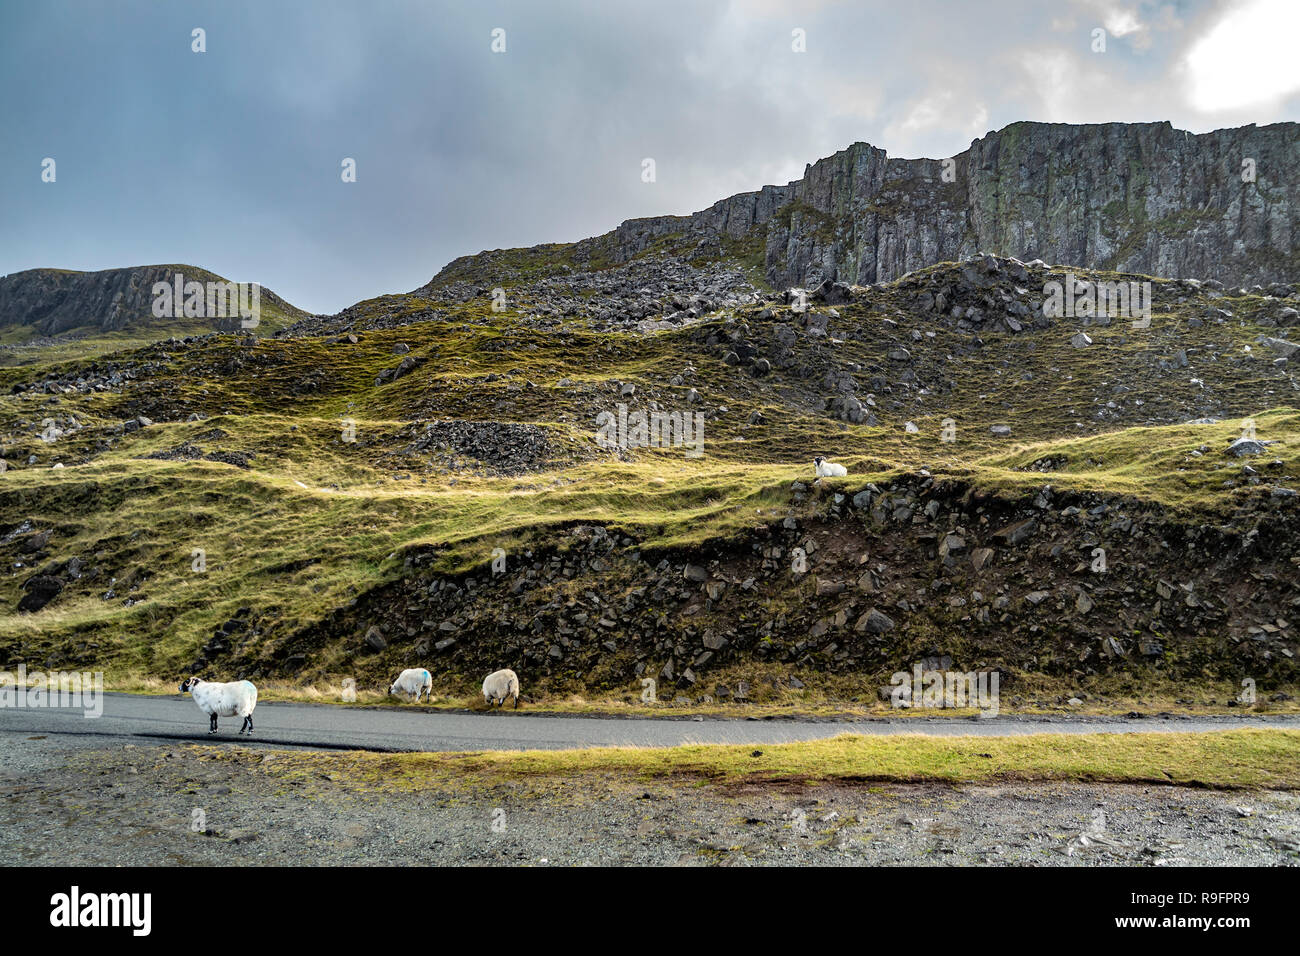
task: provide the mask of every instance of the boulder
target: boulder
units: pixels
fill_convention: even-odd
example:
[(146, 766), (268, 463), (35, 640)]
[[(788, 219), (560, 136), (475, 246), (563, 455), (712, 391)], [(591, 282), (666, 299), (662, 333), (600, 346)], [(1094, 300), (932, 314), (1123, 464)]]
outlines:
[(51, 575), (36, 574), (23, 583), (24, 596), (18, 602), (17, 609), (21, 612), (35, 612), (40, 610), (52, 601), (60, 593), (64, 586), (64, 582), (58, 578)]
[(363, 638), (362, 644), (363, 650), (369, 653), (378, 653), (384, 651), (388, 646), (387, 642), (382, 633), (377, 626), (371, 626), (366, 632)]
[(873, 608), (859, 618), (855, 625), (855, 631), (877, 634), (887, 633), (895, 628), (895, 622), (883, 612)]

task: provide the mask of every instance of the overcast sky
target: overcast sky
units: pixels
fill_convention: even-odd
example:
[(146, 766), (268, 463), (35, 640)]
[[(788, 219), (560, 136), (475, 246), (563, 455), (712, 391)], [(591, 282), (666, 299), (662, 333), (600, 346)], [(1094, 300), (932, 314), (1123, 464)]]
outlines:
[[(630, 217), (694, 212), (729, 194), (799, 178), (807, 164), (861, 139), (900, 157), (946, 157), (965, 149), (974, 138), (1018, 120), (1083, 122), (1165, 120), (1190, 131), (1300, 119), (1300, 0), (1135, 3), (1104, 0), (969, 2), (626, 0), (414, 3), (393, 1), (45, 2), (0, 3), (0, 274), (43, 266), (88, 270), (164, 262), (190, 262), (239, 281), (258, 281), (310, 311), (333, 312), (366, 297), (418, 287), (459, 254), (598, 235)], [(343, 159), (356, 160), (356, 182), (342, 182)], [(655, 159), (655, 183), (641, 181), (645, 158)], [(55, 182), (42, 182), (44, 159), (55, 159)], [(193, 52), (195, 28), (205, 30), (206, 53)], [(504, 30), (505, 52), (491, 51), (496, 28)], [(1105, 52), (1093, 52), (1097, 29), (1106, 30)], [(795, 29), (804, 31), (806, 51), (796, 53)]]

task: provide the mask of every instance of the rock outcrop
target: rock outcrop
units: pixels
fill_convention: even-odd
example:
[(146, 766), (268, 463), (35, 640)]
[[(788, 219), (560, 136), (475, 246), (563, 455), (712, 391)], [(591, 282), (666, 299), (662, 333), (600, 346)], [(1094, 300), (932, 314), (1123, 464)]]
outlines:
[[(962, 671), (998, 667), (1008, 682), (1011, 668), (1078, 677), (1142, 667), (1157, 675), (1230, 679), (1247, 672), (1279, 683), (1292, 679), (1297, 666), (1278, 618), (1290, 617), (1298, 599), (1288, 585), (1293, 568), (1281, 545), (1295, 532), (1297, 514), (1280, 501), (1218, 527), (1187, 527), (1134, 500), (1116, 496), (1074, 495), (1043, 485), (1031, 501), (984, 494), (960, 483), (913, 477), (845, 496), (814, 500), (800, 518), (762, 524), (724, 546), (683, 556), (645, 555), (639, 542), (604, 526), (577, 524), (563, 531), (564, 545), (512, 554), (508, 572), (494, 573), (485, 566), (451, 576), (433, 571), (437, 549), (408, 552), (403, 575), (365, 594), (320, 623), (286, 636), (275, 653), (308, 662), (328, 645), (343, 646), (372, 626), (392, 636), (375, 673), (419, 664), (438, 676), (481, 672), (502, 660), (551, 688), (577, 686), (577, 680), (618, 686), (648, 677), (685, 691), (713, 688), (709, 675), (720, 668), (775, 662), (810, 670), (889, 674), (931, 654)], [(222, 659), (231, 671), (283, 672), (283, 665), (250, 649), (246, 656)], [(898, 643), (897, 633), (921, 635), (920, 643)], [(803, 485), (795, 485), (791, 501), (808, 501)], [(802, 572), (791, 560), (796, 549), (805, 556)]]
[(982, 250), (1020, 258), (1173, 278), (1209, 277), (1238, 285), (1284, 281), (1297, 274), (1300, 255), (1300, 124), (1287, 123), (1222, 130), (1194, 136), (1167, 123), (1074, 125), (1021, 122), (975, 140), (967, 150), (947, 160), (889, 158), (883, 150), (861, 142), (809, 166), (801, 180), (729, 197), (696, 214), (628, 220), (605, 236), (577, 244), (574, 257), (583, 258), (585, 246), (605, 249), (618, 263), (636, 256), (668, 235), (683, 235), (698, 245), (712, 236), (761, 239), (766, 277), (776, 287), (813, 286), (827, 279), (859, 284), (889, 281), (932, 263), (962, 259)]

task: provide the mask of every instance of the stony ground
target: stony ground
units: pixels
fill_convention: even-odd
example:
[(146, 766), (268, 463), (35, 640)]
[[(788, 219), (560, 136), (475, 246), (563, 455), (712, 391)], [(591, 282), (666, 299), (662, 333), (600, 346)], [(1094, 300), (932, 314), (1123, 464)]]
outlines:
[(183, 747), (122, 747), (77, 754), (56, 738), (4, 735), (0, 744), (0, 855), (12, 865), (324, 864), (347, 865), (772, 865), (1300, 865), (1300, 794), (1288, 792), (1218, 792), (1172, 787), (1077, 784), (802, 786), (764, 784), (719, 790), (690, 780), (647, 784), (602, 776), (575, 781), (525, 781), (474, 791), (377, 792), (326, 770), (305, 776), (279, 772), (284, 753), (259, 750), (246, 762), (213, 758), (212, 752)]

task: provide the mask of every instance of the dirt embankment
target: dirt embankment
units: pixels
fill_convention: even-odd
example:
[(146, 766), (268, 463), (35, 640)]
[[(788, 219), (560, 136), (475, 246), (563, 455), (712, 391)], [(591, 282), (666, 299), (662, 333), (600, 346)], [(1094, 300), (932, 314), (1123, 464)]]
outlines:
[(796, 487), (790, 517), (762, 519), (743, 540), (688, 554), (642, 552), (634, 540), (600, 526), (578, 525), (563, 529), (551, 547), (506, 557), (506, 571), (447, 576), (432, 571), (433, 551), (411, 553), (403, 577), (369, 593), (320, 624), (275, 641), (240, 644), (240, 634), (217, 634), (196, 665), (222, 659), (252, 675), (285, 672), (309, 677), (324, 648), (342, 648), (342, 663), (363, 679), (418, 664), (445, 678), (510, 666), (551, 690), (619, 687), (648, 676), (679, 692), (733, 693), (736, 687), (715, 688), (709, 674), (751, 663), (777, 663), (827, 673), (886, 677), (927, 657), (961, 672), (998, 667), (1006, 690), (1019, 674), (1155, 676), (1287, 684), (1297, 678), (1295, 617), (1300, 611), (1294, 548), (1300, 516), (1280, 503), (1219, 524), (1200, 524), (1130, 499), (1056, 493), (1048, 486), (1023, 501), (982, 494), (963, 484), (918, 477), (849, 496)]

